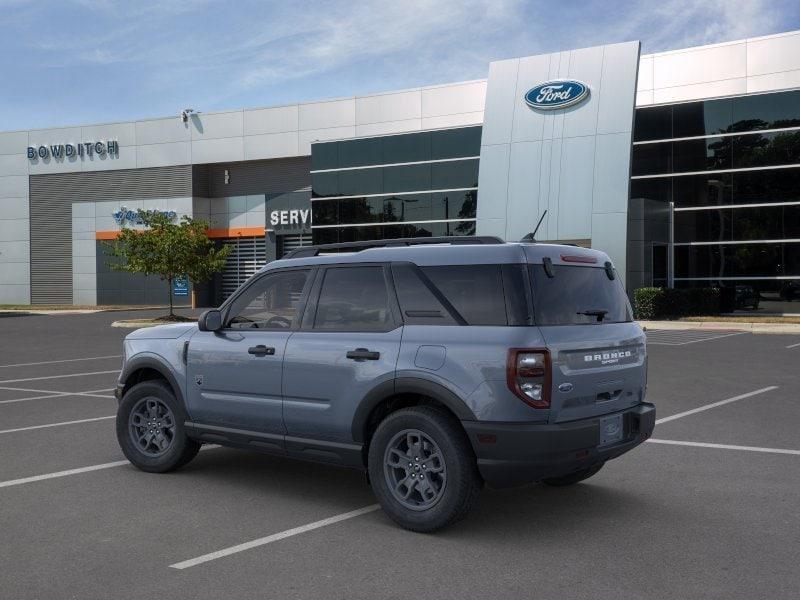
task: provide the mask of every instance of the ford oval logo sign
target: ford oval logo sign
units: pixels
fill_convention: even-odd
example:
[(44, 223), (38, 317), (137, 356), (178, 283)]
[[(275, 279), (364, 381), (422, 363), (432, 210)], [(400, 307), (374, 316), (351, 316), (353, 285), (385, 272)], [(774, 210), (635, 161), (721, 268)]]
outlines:
[(524, 99), (528, 106), (540, 110), (552, 110), (564, 108), (578, 104), (589, 97), (589, 89), (587, 85), (578, 81), (566, 80), (559, 80), (543, 83), (532, 88), (525, 94)]

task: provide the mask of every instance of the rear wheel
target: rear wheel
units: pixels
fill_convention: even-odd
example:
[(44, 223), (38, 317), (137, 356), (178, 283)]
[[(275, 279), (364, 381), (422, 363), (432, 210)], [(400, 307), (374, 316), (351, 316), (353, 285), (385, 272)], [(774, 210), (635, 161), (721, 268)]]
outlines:
[(452, 416), (434, 407), (423, 406), (403, 409), (389, 415), (378, 427), (370, 445), (368, 463), (370, 478), (377, 498), (383, 509), (393, 520), (404, 528), (419, 532), (431, 532), (449, 525), (463, 518), (476, 502), (482, 483), (470, 445), (459, 425)]
[(116, 423), (116, 431), (119, 444), (126, 457), (133, 465), (142, 470), (150, 472), (166, 472), (180, 468), (192, 460), (200, 448), (200, 444), (186, 437), (184, 425), (187, 416), (183, 407), (167, 384), (157, 380), (150, 380), (136, 384), (126, 392), (118, 408)]
[(543, 479), (542, 482), (548, 485), (558, 487), (572, 485), (591, 477), (601, 470), (604, 464), (605, 463), (600, 463), (564, 476)]

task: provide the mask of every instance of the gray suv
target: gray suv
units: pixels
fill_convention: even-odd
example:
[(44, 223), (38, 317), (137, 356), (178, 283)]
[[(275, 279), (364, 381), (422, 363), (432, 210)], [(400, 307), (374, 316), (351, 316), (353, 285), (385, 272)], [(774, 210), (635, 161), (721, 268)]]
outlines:
[(496, 488), (535, 482), (559, 486), (573, 484), (596, 474), (606, 462), (642, 443), (654, 430), (655, 407), (644, 401), (646, 382), (645, 335), (635, 321), (616, 271), (605, 253), (573, 246), (504, 242), (492, 237), (406, 239), (305, 247), (267, 265), (217, 309), (205, 312), (196, 324), (167, 325), (134, 331), (124, 341), (124, 363), (115, 394), (120, 401), (115, 429), (125, 456), (141, 470), (164, 473), (189, 463), (204, 442), (363, 469), (383, 509), (398, 525), (423, 533), (444, 527), (466, 516), (485, 482)]

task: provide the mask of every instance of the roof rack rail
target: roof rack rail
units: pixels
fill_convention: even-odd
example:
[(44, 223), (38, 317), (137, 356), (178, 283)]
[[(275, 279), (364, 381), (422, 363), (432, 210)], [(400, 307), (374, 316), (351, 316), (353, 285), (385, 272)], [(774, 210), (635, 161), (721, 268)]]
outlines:
[(440, 236), (435, 237), (401, 238), (327, 244), (303, 247), (291, 251), (281, 258), (283, 259), (313, 257), (330, 250), (347, 250), (358, 251), (371, 248), (439, 244), (463, 245), (468, 244), (505, 244), (504, 240), (494, 236)]

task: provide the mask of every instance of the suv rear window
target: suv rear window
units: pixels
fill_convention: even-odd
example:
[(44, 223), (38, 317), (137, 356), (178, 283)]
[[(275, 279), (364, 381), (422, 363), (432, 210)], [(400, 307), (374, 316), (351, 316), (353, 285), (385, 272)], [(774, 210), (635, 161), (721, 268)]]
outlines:
[(628, 322), (632, 319), (626, 294), (618, 277), (613, 280), (609, 279), (604, 268), (557, 265), (552, 266), (553, 277), (548, 277), (542, 264), (530, 265), (535, 319), (536, 325), (562, 325), (611, 323)]

